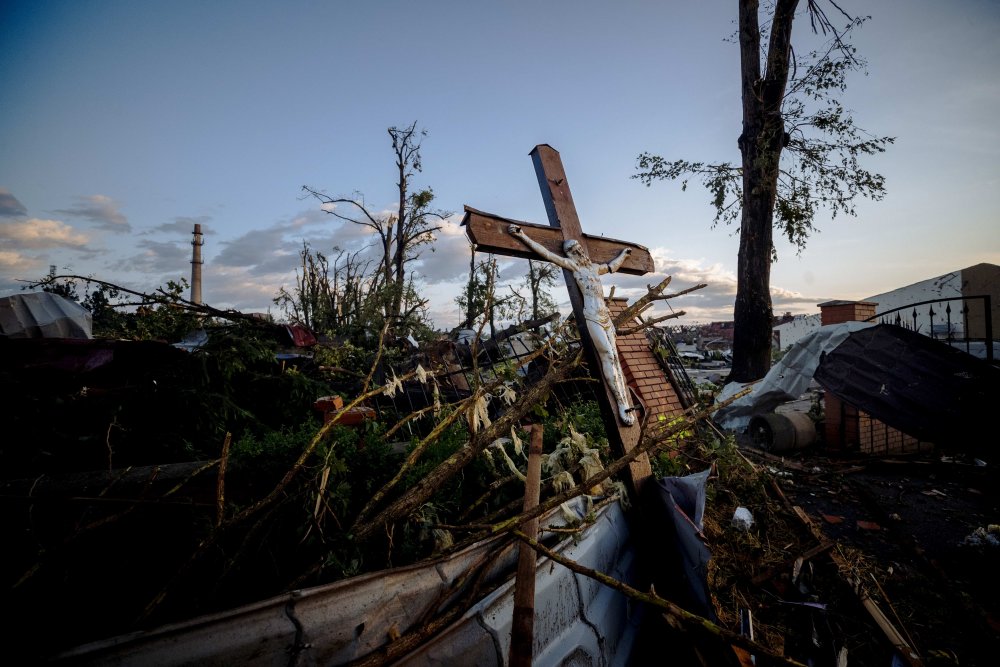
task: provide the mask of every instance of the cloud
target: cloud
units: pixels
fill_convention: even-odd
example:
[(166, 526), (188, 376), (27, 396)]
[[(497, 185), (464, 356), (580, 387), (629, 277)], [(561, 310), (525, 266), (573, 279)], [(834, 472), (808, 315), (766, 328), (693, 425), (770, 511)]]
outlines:
[[(334, 219), (321, 211), (308, 211), (281, 223), (262, 229), (252, 230), (230, 241), (222, 241), (223, 249), (209, 261), (231, 268), (244, 268), (252, 275), (264, 276), (273, 274), (290, 272), (300, 265), (300, 253), (304, 243), (332, 259), (336, 256), (335, 247), (350, 252), (361, 252), (361, 260), (367, 259), (372, 253), (373, 232), (366, 227)], [(322, 229), (314, 229), (320, 223), (324, 225)]]
[(169, 242), (161, 242), (145, 239), (139, 241), (136, 245), (144, 250), (143, 251), (112, 264), (111, 269), (115, 271), (128, 271), (149, 274), (167, 274), (171, 279), (181, 276), (187, 276), (190, 272), (190, 250), (188, 246)]
[(272, 301), (281, 287), (291, 288), (292, 276), (290, 272), (264, 275), (253, 273), (245, 267), (234, 267), (206, 263), (203, 275), (203, 299), (211, 306), (222, 309), (235, 309), (245, 313), (254, 312), (277, 312)]
[(0, 217), (19, 217), (27, 214), (27, 209), (18, 199), (5, 188), (0, 188)]
[(228, 267), (249, 268), (272, 263), (277, 260), (286, 264), (288, 269), (294, 266), (297, 257), (296, 250), (301, 247), (301, 242), (294, 242), (285, 240), (286, 227), (273, 227), (266, 229), (252, 230), (230, 241), (224, 241), (222, 250), (212, 259), (212, 263)]
[(21, 221), (0, 223), (0, 243), (10, 248), (26, 248), (37, 249), (65, 247), (84, 251), (89, 240), (88, 235), (76, 231), (72, 226), (57, 220), (49, 220), (33, 218)]
[(0, 249), (0, 274), (5, 274), (9, 275), (31, 271), (39, 267), (44, 266), (44, 262), (40, 257), (34, 256), (27, 256), (16, 250)]
[(197, 216), (193, 217), (185, 216), (174, 217), (173, 222), (161, 224), (141, 233), (147, 235), (159, 232), (175, 234), (192, 234), (195, 224), (202, 225), (202, 234), (209, 235), (217, 233), (206, 225), (212, 219), (211, 216)]
[[(412, 264), (413, 269), (425, 283), (430, 285), (458, 280), (463, 277), (467, 278), (469, 268), (470, 248), (464, 229), (452, 219), (441, 222), (441, 228), (436, 234), (436, 239), (433, 245), (423, 248), (420, 258)], [(486, 257), (482, 254), (477, 259)]]
[(330, 215), (328, 211), (332, 211), (335, 207), (334, 205), (324, 205), (319, 209), (310, 209), (293, 217), (288, 223), (291, 229), (299, 229), (308, 226), (326, 223), (337, 220)]
[(830, 297), (817, 296), (813, 295), (804, 295), (799, 292), (788, 290), (778, 286), (771, 286), (772, 305), (775, 314), (782, 314), (787, 311), (794, 314), (813, 313), (817, 312), (817, 304), (830, 300)]
[(126, 218), (119, 210), (120, 204), (110, 197), (102, 194), (77, 197), (77, 205), (67, 209), (60, 209), (55, 212), (70, 216), (83, 218), (95, 223), (98, 228), (110, 231), (123, 232), (131, 232), (131, 227)]

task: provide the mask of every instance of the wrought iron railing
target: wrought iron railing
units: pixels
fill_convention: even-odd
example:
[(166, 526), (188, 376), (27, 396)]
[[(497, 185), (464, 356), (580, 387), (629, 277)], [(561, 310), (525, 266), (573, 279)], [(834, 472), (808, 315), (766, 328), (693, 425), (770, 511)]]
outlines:
[[(926, 300), (878, 313), (867, 320), (900, 326), (954, 346), (964, 346), (967, 353), (973, 354), (972, 343), (984, 342), (986, 360), (990, 363), (994, 363), (993, 341), (992, 300), (990, 295), (975, 295)], [(978, 302), (982, 304), (982, 327), (975, 327), (982, 335), (970, 336), (970, 302)], [(951, 304), (956, 301), (961, 302), (961, 309), (956, 313)], [(927, 306), (926, 312), (921, 308)], [(981, 323), (973, 321), (977, 325)]]
[(661, 366), (673, 383), (677, 391), (683, 407), (688, 408), (694, 405), (697, 401), (698, 392), (687, 371), (676, 348), (669, 335), (665, 330), (655, 327), (649, 327), (647, 331), (647, 336), (652, 342), (655, 355), (660, 362)]

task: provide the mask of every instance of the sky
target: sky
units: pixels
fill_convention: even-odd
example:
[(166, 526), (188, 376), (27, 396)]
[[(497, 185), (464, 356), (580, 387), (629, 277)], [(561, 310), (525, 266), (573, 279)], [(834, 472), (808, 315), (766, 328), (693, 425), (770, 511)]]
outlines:
[[(673, 291), (707, 282), (707, 288), (669, 302), (682, 324), (731, 320), (736, 286), (737, 228), (711, 225), (715, 212), (705, 189), (666, 182), (647, 187), (634, 178), (637, 155), (646, 151), (672, 159), (737, 162), (741, 117), (735, 1), (676, 2), (567, 0), (486, 2), (454, 1), (304, 1), (0, 0), (0, 296), (15, 293), (50, 270), (91, 276), (143, 291), (190, 275), (191, 231), (196, 222), (205, 230), (203, 298), (212, 306), (281, 315), (271, 302), (280, 287), (292, 287), (303, 241), (320, 251), (364, 249), (370, 242), (361, 228), (339, 221), (302, 194), (305, 185), (338, 197), (360, 192), (373, 209), (392, 208), (396, 182), (388, 127), (416, 124), (426, 131), (414, 186), (434, 188), (436, 207), (451, 212), (432, 249), (414, 263), (434, 326), (449, 330), (460, 318), (454, 299), (467, 276), (469, 249), (460, 221), (464, 205), (520, 220), (547, 223), (529, 152), (540, 143), (559, 150), (584, 231), (646, 245), (656, 261), (656, 275), (606, 278), (620, 296), (636, 296), (669, 274)], [(809, 314), (829, 299), (860, 299), (983, 262), (1000, 264), (1000, 3), (995, 0), (840, 0), (843, 9), (872, 16), (854, 39), (869, 73), (850, 78), (843, 100), (860, 127), (897, 140), (887, 152), (863, 164), (886, 177), (885, 199), (858, 203), (856, 217), (820, 217), (819, 230), (800, 253), (776, 234), (778, 260), (771, 269), (775, 313)], [(796, 23), (792, 42), (799, 54), (818, 44), (804, 18)], [(527, 272), (523, 259), (501, 264), (501, 276), (515, 283)], [(562, 286), (553, 295), (565, 304)]]

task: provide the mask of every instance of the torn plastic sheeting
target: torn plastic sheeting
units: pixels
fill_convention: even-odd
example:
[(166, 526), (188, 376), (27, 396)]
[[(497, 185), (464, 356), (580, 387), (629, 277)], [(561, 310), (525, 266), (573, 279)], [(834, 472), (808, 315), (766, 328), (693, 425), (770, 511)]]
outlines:
[[(834, 350), (854, 332), (874, 326), (872, 323), (852, 321), (825, 326), (796, 342), (763, 379), (753, 385), (751, 392), (731, 404), (716, 411), (712, 418), (721, 428), (741, 432), (745, 430), (752, 416), (771, 412), (780, 404), (797, 399), (806, 391), (818, 368), (823, 354)], [(723, 388), (717, 399), (720, 403), (745, 388), (748, 384), (730, 383)]]
[(666, 560), (657, 570), (657, 589), (672, 593), (676, 591), (686, 598), (684, 605), (691, 611), (716, 622), (717, 618), (711, 601), (707, 580), (707, 569), (711, 553), (702, 540), (703, 523), (707, 480), (710, 473), (710, 469), (682, 477), (663, 477), (652, 486), (655, 497), (650, 505), (662, 530), (654, 531), (655, 553), (662, 553)]
[(0, 335), (9, 338), (59, 338), (92, 339), (92, 314), (79, 304), (56, 294), (44, 292), (33, 292), (0, 298)]

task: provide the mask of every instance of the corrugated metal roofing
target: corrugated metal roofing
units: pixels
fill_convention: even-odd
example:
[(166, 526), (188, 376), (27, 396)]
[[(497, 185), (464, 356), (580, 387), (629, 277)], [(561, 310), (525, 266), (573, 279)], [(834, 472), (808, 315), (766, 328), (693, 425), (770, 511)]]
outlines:
[[(343, 665), (384, 648), (397, 636), (417, 627), (441, 602), (456, 598), (455, 582), (488, 556), (492, 558), (485, 578), (498, 580), (500, 586), (468, 608), (458, 619), (424, 644), (394, 662), (403, 665), (505, 665), (510, 642), (513, 601), (513, 567), (517, 557), (517, 546), (493, 538), (434, 561), (369, 574), (310, 589), (301, 590), (233, 610), (151, 630), (95, 642), (64, 653), (53, 664), (94, 665), (291, 665)], [(537, 664), (627, 665), (643, 614), (623, 594), (541, 558), (537, 566), (534, 653)], [(576, 537), (562, 540), (555, 549), (581, 564), (627, 582), (633, 579), (637, 558), (621, 507), (616, 503), (599, 511), (596, 522)], [(556, 514), (542, 520), (543, 525), (561, 524)], [(577, 514), (583, 517), (583, 504), (576, 499)]]

